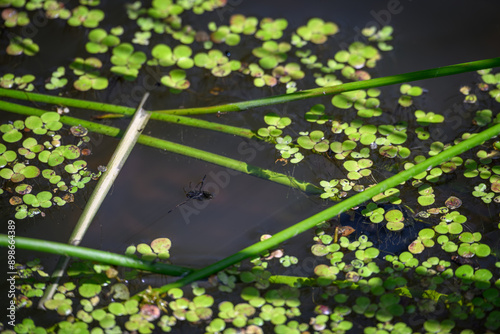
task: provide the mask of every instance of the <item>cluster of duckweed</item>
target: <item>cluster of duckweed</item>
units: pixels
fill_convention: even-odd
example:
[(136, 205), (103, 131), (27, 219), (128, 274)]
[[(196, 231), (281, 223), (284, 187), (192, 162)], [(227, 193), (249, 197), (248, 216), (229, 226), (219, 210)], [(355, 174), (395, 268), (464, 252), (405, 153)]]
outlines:
[[(90, 29), (86, 49), (89, 54), (111, 54), (105, 62), (98, 64), (96, 58), (76, 58), (73, 63), (85, 63), (87, 77), (78, 79), (73, 85), (77, 90), (99, 90), (107, 87), (106, 75), (101, 76), (98, 71), (101, 67), (130, 81), (137, 79), (144, 64), (152, 66), (172, 67), (160, 79), (161, 83), (170, 88), (171, 92), (178, 93), (190, 87), (187, 70), (194, 66), (207, 69), (216, 77), (225, 77), (236, 71), (252, 77), (255, 87), (283, 85), (288, 93), (297, 91), (297, 81), (305, 77), (303, 66), (314, 71), (319, 86), (329, 86), (342, 83), (333, 72), (338, 72), (347, 80), (365, 80), (371, 77), (363, 68), (372, 68), (381, 57), (378, 50), (389, 50), (380, 46), (391, 39), (392, 29), (368, 30), (363, 32), (372, 44), (379, 45), (379, 49), (361, 42), (355, 42), (347, 49), (338, 52), (323, 65), (308, 47), (326, 43), (329, 37), (335, 35), (340, 28), (334, 23), (314, 17), (291, 33), (286, 19), (246, 17), (240, 14), (231, 15), (228, 25), (218, 25), (214, 22), (208, 23), (207, 31), (197, 31), (189, 25), (183, 24), (181, 14), (189, 10), (198, 15), (224, 6), (227, 2), (220, 0), (208, 1), (188, 1), (175, 3), (171, 1), (153, 1), (148, 8), (139, 1), (126, 5), (128, 18), (136, 22), (138, 29), (130, 42), (123, 42), (119, 39), (123, 32), (123, 27), (114, 27), (109, 32), (99, 27), (105, 18), (104, 12), (96, 7), (98, 2), (80, 1), (80, 5), (70, 10), (62, 2), (48, 1), (43, 5), (37, 1), (7, 1), (2, 5), (14, 7), (2, 10), (8, 27), (29, 24), (29, 12), (42, 9), (47, 18), (65, 20), (72, 27), (82, 26)], [(262, 42), (250, 52), (256, 59), (245, 63), (221, 53), (213, 46), (223, 44), (232, 47), (242, 44), (245, 40)], [(14, 37), (7, 49), (9, 55), (35, 55), (39, 50), (39, 46), (31, 40)], [(168, 35), (181, 44), (172, 47), (162, 43), (151, 45), (154, 35)], [(362, 117), (373, 115), (374, 105), (369, 100), (368, 107), (359, 112)], [(133, 44), (151, 46), (151, 55), (135, 50)], [(199, 43), (207, 52), (193, 52), (192, 43)], [(58, 89), (65, 85), (54, 81), (49, 89)], [(299, 62), (286, 62), (289, 57), (299, 58)], [(66, 79), (59, 74), (58, 80)]]
[[(314, 271), (318, 277), (317, 284), (335, 288), (331, 294), (325, 293), (325, 305), (334, 298), (338, 306), (318, 306), (317, 312), (324, 312), (308, 322), (315, 330), (339, 333), (353, 328), (355, 322), (346, 320), (354, 312), (379, 322), (372, 326), (365, 325), (365, 333), (392, 332), (410, 333), (416, 331), (452, 333), (459, 328), (467, 328), (460, 333), (474, 333), (474, 328), (464, 324), (465, 320), (483, 324), (490, 330), (497, 330), (500, 326), (498, 309), (500, 284), (495, 269), (484, 267), (497, 253), (487, 242), (482, 242), (483, 236), (478, 226), (471, 226), (466, 216), (458, 212), (463, 200), (452, 195), (439, 207), (440, 183), (459, 176), (480, 181), (468, 190), (485, 204), (500, 203), (500, 170), (495, 163), (500, 145), (492, 140), (462, 157), (458, 156), (416, 176), (405, 185), (399, 186), (374, 197), (363, 211), (367, 225), (383, 223), (385, 229), (396, 233), (404, 231), (406, 225), (403, 210), (396, 209), (386, 210), (382, 203), (402, 204), (401, 191), (409, 186), (415, 189), (413, 202), (422, 210), (415, 214), (415, 219), (424, 224), (417, 237), (408, 243), (407, 250), (398, 255), (387, 255), (384, 259), (391, 264), (387, 267), (378, 259), (379, 251), (365, 236), (340, 237), (320, 229), (311, 250), (314, 255), (326, 257), (331, 263), (317, 265)], [(380, 158), (401, 161), (400, 166), (406, 169), (447, 149), (450, 144), (432, 140), (430, 129), (436, 124), (446, 123), (446, 116), (435, 112), (429, 112), (418, 109), (418, 98), (425, 90), (417, 86), (402, 85), (399, 105), (404, 108), (413, 107), (414, 120), (392, 124), (365, 124), (361, 118), (381, 116), (383, 112), (377, 101), (367, 101), (375, 96), (362, 91), (339, 94), (331, 100), (335, 108), (354, 111), (360, 119), (348, 122), (341, 121), (334, 110), (329, 113), (323, 104), (316, 104), (305, 112), (305, 121), (317, 125), (311, 131), (298, 133), (297, 129), (266, 137), (272, 139), (283, 158), (290, 159), (280, 144), (286, 139), (287, 148), (299, 148), (293, 154), (303, 153), (302, 160), (312, 153), (339, 161), (345, 172), (346, 179), (321, 180), (320, 185), (325, 190), (320, 198), (339, 200), (357, 187), (364, 187), (359, 183), (360, 177), (372, 175)], [(500, 100), (500, 75), (480, 70), (483, 81), (477, 85), (476, 93), (471, 88), (461, 90), (466, 96), (464, 103), (474, 104), (483, 99), (486, 92), (494, 99)], [(485, 108), (478, 104), (470, 120), (472, 125), (481, 128), (500, 122), (491, 107)], [(409, 326), (409, 320), (419, 316), (432, 318), (421, 322), (422, 327)], [(413, 153), (407, 145), (410, 137), (412, 148), (419, 144), (429, 149), (425, 152)], [(464, 133), (454, 144), (468, 138), (472, 134)], [(358, 298), (354, 297), (358, 291), (364, 292)], [(447, 309), (434, 317), (435, 311)], [(335, 83), (336, 76), (327, 78)], [(321, 77), (323, 86), (327, 77)], [(486, 231), (496, 228), (492, 224)], [(371, 107), (373, 112), (364, 111)]]
[(96, 174), (89, 171), (84, 156), (90, 154), (90, 150), (86, 146), (90, 139), (86, 136), (87, 130), (79, 126), (73, 127), (68, 135), (62, 126), (58, 112), (47, 112), (39, 116), (30, 116), (25, 119), (0, 125), (0, 132), (2, 136), (0, 144), (0, 177), (2, 181), (2, 187), (0, 192), (8, 201), (15, 212), (15, 218), (22, 219), (39, 214), (45, 215), (44, 210), (54, 206), (62, 206), (74, 200), (74, 194), (85, 187), (87, 183), (98, 178), (100, 173)]
[(164, 260), (169, 259), (170, 255), (169, 251), (171, 246), (171, 241), (167, 238), (159, 238), (152, 241), (150, 245), (142, 243), (136, 246), (129, 246), (126, 251), (126, 255), (135, 255), (136, 252), (140, 254), (142, 259), (152, 261), (158, 258), (159, 259)]
[(422, 88), (418, 86), (412, 86), (408, 84), (402, 84), (400, 88), (400, 93), (402, 94), (398, 101), (399, 104), (403, 107), (409, 107), (414, 104), (413, 103), (412, 97), (413, 97), (421, 96), (424, 92)]
[(30, 22), (29, 18), (26, 12), (19, 12), (16, 10), (12, 8), (7, 8), (2, 11), (1, 16), (4, 21), (4, 23), (5, 27), (12, 28), (18, 26), (25, 26), (29, 24)]
[[(62, 2), (48, 1), (43, 5), (36, 1), (21, 2), (7, 1), (2, 6), (13, 6), (3, 10), (2, 14), (9, 28), (29, 24), (29, 12), (42, 9), (47, 18), (66, 20), (68, 25), (75, 27), (80, 26), (90, 29), (86, 50), (91, 54), (112, 53), (104, 65), (112, 73), (131, 81), (136, 79), (145, 63), (150, 66), (173, 67), (160, 79), (161, 83), (177, 93), (190, 87), (187, 70), (194, 66), (209, 69), (215, 77), (226, 77), (236, 70), (252, 77), (256, 87), (274, 86), (280, 83), (286, 84), (287, 92), (296, 91), (296, 80), (302, 79), (305, 75), (299, 63), (286, 62), (289, 55), (295, 54), (307, 67), (330, 73), (332, 68), (344, 70), (344, 75), (352, 78), (357, 70), (365, 66), (371, 68), (380, 57), (376, 49), (360, 43), (338, 54), (336, 64), (322, 65), (309, 55), (312, 50), (300, 50), (309, 43), (316, 44), (324, 44), (329, 37), (337, 33), (338, 29), (337, 24), (314, 18), (293, 32), (290, 41), (284, 40), (288, 35), (288, 21), (284, 19), (246, 17), (239, 14), (232, 15), (228, 25), (220, 25), (210, 22), (207, 28), (208, 32), (195, 30), (189, 25), (183, 24), (181, 14), (189, 10), (199, 15), (206, 11), (212, 11), (225, 5), (225, 1), (216, 0), (212, 1), (183, 1), (176, 3), (169, 1), (153, 1), (148, 8), (138, 1), (127, 5), (127, 14), (130, 20), (136, 21), (139, 30), (135, 32), (131, 42), (121, 42), (120, 37), (124, 28), (118, 27), (111, 28), (110, 33), (99, 27), (105, 18), (104, 12), (96, 8), (97, 2), (80, 1), (80, 5), (70, 10)], [(77, 90), (102, 89), (107, 87), (106, 76), (102, 76), (97, 72), (103, 65), (97, 63), (97, 58), (75, 58), (72, 67), (77, 63), (84, 63), (86, 78), (80, 77), (73, 85)], [(251, 51), (257, 61), (244, 64), (213, 48), (214, 44), (225, 44), (230, 47), (239, 45), (243, 39), (252, 38), (263, 43)], [(30, 39), (13, 36), (6, 52), (11, 55), (35, 55), (39, 50), (39, 46)], [(171, 47), (160, 43), (151, 46), (151, 59), (143, 51), (136, 51), (133, 45), (149, 45), (155, 35), (167, 34), (181, 43)], [(199, 52), (195, 54), (190, 45), (196, 42), (209, 52)], [(58, 89), (65, 85), (55, 82), (47, 89)], [(59, 81), (64, 78), (59, 74)]]
[(7, 73), (0, 77), (0, 87), (5, 88), (14, 88), (23, 90), (28, 91), (33, 91), (35, 86), (31, 83), (35, 80), (34, 76), (29, 74), (18, 77), (11, 73)]
[(28, 38), (23, 38), (19, 36), (15, 36), (10, 39), (10, 42), (6, 49), (7, 54), (13, 56), (25, 55), (28, 56), (33, 56), (38, 53), (39, 49), (39, 45), (35, 43), (32, 39)]
[[(130, 297), (129, 285), (123, 283), (123, 279), (138, 280), (141, 274), (134, 270), (120, 273), (110, 266), (79, 262), (74, 262), (68, 271), (71, 280), (61, 285), (53, 299), (46, 302), (45, 307), (66, 319), (52, 326), (53, 330), (85, 333), (135, 331), (140, 333), (173, 332), (185, 323), (207, 333), (237, 333), (243, 331), (255, 333), (301, 333), (305, 332), (332, 333), (346, 333), (350, 332), (379, 333), (393, 332), (402, 333), (469, 333), (499, 330), (500, 279), (496, 279), (493, 271), (481, 267), (479, 260), (490, 256), (478, 232), (463, 231), (456, 227), (466, 223), (466, 217), (448, 207), (457, 205), (457, 198), (450, 198), (440, 210), (440, 224), (421, 230), (416, 241), (429, 250), (423, 254), (416, 245), (397, 255), (382, 252), (374, 246), (373, 240), (333, 221), (317, 225), (311, 250), (314, 266), (312, 273), (304, 270), (300, 260), (277, 249), (247, 263), (229, 268), (212, 277), (206, 282), (195, 283), (189, 288), (181, 289), (175, 288), (162, 295), (149, 287), (142, 292), (137, 299)], [(38, 262), (33, 261), (20, 269), (18, 304), (26, 309), (33, 304), (33, 300), (41, 296), (46, 286), (43, 279), (31, 280), (36, 276), (46, 276)], [(170, 246), (170, 240), (161, 237), (149, 245), (143, 244), (128, 249), (127, 254), (133, 254), (137, 250), (143, 258), (164, 260)], [(36, 326), (33, 320), (26, 318), (13, 329), (18, 334), (35, 330), (40, 333), (47, 333), (46, 329)], [(395, 208), (382, 214), (388, 222), (401, 221), (402, 215)], [(279, 263), (285, 268), (285, 275), (273, 275)], [(439, 213), (435, 210), (419, 216), (430, 218)], [(312, 275), (302, 277), (286, 275), (294, 272)], [(101, 304), (112, 295), (112, 302)]]
[(135, 51), (134, 46), (129, 43), (121, 43), (113, 48), (112, 51), (111, 62), (114, 66), (111, 67), (111, 72), (117, 75), (122, 76), (127, 80), (132, 81), (136, 79), (142, 66), (146, 62), (147, 58), (144, 52), (140, 51)]
[[(81, 91), (87, 91), (91, 89), (98, 90), (102, 90), (108, 88), (108, 79), (105, 77), (100, 75), (99, 71), (102, 67), (102, 62), (98, 58), (92, 57), (85, 59), (77, 57), (70, 65), (69, 68), (73, 70), (74, 73), (78, 78), (74, 81), (73, 86), (77, 89)], [(59, 87), (63, 86), (61, 81), (65, 79), (60, 76), (55, 80), (56, 84), (59, 83)], [(57, 87), (56, 86), (50, 87), (54, 89)], [(57, 75), (61, 73), (60, 69)]]
[[(386, 190), (360, 210), (368, 228), (381, 226), (396, 235), (405, 231), (409, 219), (401, 205), (412, 194), (419, 211), (414, 218), (426, 224), (401, 254), (388, 254), (375, 247), (377, 241), (348, 227), (326, 222), (317, 227), (311, 249), (314, 269), (307, 272), (304, 260), (277, 250), (243, 265), (226, 269), (210, 279), (206, 287), (195, 285), (188, 289), (172, 289), (165, 296), (148, 287), (138, 299), (132, 299), (126, 280), (140, 280), (139, 272), (129, 271), (120, 274), (111, 266), (74, 262), (68, 272), (72, 280), (62, 284), (54, 298), (44, 306), (65, 319), (51, 326), (50, 331), (91, 333), (134, 331), (141, 333), (157, 331), (169, 332), (187, 324), (209, 333), (265, 332), (288, 333), (316, 332), (339, 333), (364, 329), (365, 333), (459, 332), (464, 334), (500, 330), (500, 282), (497, 268), (484, 268), (496, 252), (483, 239), (482, 233), (469, 225), (467, 216), (459, 211), (461, 199), (451, 197), (445, 202), (440, 199), (439, 183), (449, 175), (456, 174), (478, 181), (470, 191), (480, 205), (500, 202), (500, 171), (494, 163), (500, 144), (487, 142), (471, 155), (455, 158), (416, 176), (405, 185)], [(132, 40), (122, 40), (123, 27), (103, 28), (104, 12), (91, 8), (100, 2), (80, 0), (80, 5), (70, 10), (60, 1), (2, 0), (2, 14), (7, 28), (28, 25), (30, 12), (41, 9), (48, 19), (67, 20), (68, 25), (89, 30), (85, 49), (91, 56), (76, 57), (70, 65), (59, 67), (46, 82), (46, 89), (59, 89), (67, 85), (66, 73), (70, 68), (77, 77), (72, 84), (78, 90), (103, 89), (108, 86), (107, 71), (131, 81), (136, 80), (146, 66), (156, 66), (164, 72), (160, 82), (174, 93), (190, 88), (189, 71), (196, 66), (216, 77), (225, 77), (236, 71), (251, 78), (256, 87), (284, 85), (283, 90), (290, 93), (297, 90), (298, 81), (310, 74), (319, 87), (333, 86), (348, 81), (369, 79), (383, 52), (391, 50), (392, 27), (366, 28), (361, 31), (367, 40), (355, 42), (326, 60), (320, 60), (311, 47), (324, 43), (339, 30), (336, 24), (315, 18), (293, 31), (285, 19), (247, 17), (237, 14), (230, 17), (228, 25), (208, 24), (207, 31), (198, 31), (182, 22), (181, 13), (188, 11), (198, 14), (222, 7), (226, 1), (153, 0), (148, 7), (139, 2), (126, 5), (128, 18), (138, 24)], [(410, 111), (408, 120), (386, 124), (378, 121), (388, 114), (378, 89), (361, 90), (333, 96), (330, 108), (318, 103), (305, 111), (305, 120), (310, 126), (307, 131), (291, 130), (291, 118), (273, 113), (266, 115), (258, 135), (272, 143), (284, 161), (298, 164), (313, 153), (339, 163), (346, 177), (321, 181), (324, 192), (320, 197), (338, 199), (370, 186), (380, 161), (387, 161), (395, 168), (407, 168), (445, 150), (448, 145), (431, 137), (435, 124), (446, 123), (446, 114), (418, 109), (420, 96), (426, 91), (419, 86), (401, 85), (397, 110)], [(61, 145), (61, 125), (56, 113), (0, 126), (3, 142), (0, 147), (0, 174), (12, 195), (18, 219), (40, 213), (44, 208), (72, 201), (72, 195), (93, 178), (81, 156), (87, 140), (83, 129), (73, 129), (82, 140), (75, 144)], [(479, 72), (483, 80), (476, 89), (462, 86), (465, 104), (477, 106), (470, 124), (479, 129), (500, 121), (492, 107), (478, 106), (482, 94), (500, 102), (500, 75), (486, 70)], [(30, 308), (46, 287), (44, 269), (34, 261), (19, 269), (17, 304), (19, 308)], [(127, 254), (158, 261), (169, 259), (170, 240), (163, 238), (127, 249)], [(32, 40), (12, 35), (7, 50), (8, 55), (35, 55), (40, 47)], [(213, 47), (235, 47), (252, 38), (259, 45), (249, 52), (247, 64)], [(6, 74), (0, 80), (1, 87), (32, 90), (34, 77)], [(14, 327), (16, 333), (48, 332), (26, 317)], [(29, 181), (43, 176), (51, 185), (49, 190), (37, 192)], [(156, 35), (166, 34), (177, 42), (173, 44), (152, 44)], [(272, 273), (277, 267), (288, 273), (300, 272), (304, 277), (277, 276)], [(337, 116), (340, 112), (354, 114), (348, 121)], [(203, 50), (189, 46), (196, 42)], [(289, 279), (289, 285), (275, 284)], [(457, 142), (471, 136), (467, 132)], [(141, 51), (146, 44), (150, 52)], [(22, 144), (14, 150), (8, 146)], [(44, 170), (37, 164), (47, 164)]]
[(90, 31), (88, 36), (89, 42), (86, 43), (86, 48), (87, 52), (94, 54), (105, 53), (111, 47), (117, 46), (120, 42), (119, 37), (113, 33), (109, 34), (103, 28), (97, 28)]
[(61, 88), (62, 88), (67, 85), (68, 81), (66, 77), (65, 79), (64, 76), (66, 72), (65, 68), (61, 66), (62, 67), (59, 67), (53, 72), (51, 77), (45, 85), (45, 88), (49, 90), (55, 90)]

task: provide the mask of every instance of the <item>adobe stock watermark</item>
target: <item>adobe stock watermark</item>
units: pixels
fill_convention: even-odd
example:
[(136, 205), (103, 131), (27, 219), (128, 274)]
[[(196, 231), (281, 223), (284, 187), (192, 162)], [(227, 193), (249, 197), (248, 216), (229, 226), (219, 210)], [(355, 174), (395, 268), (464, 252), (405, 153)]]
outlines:
[(467, 118), (471, 111), (466, 109), (463, 104), (458, 103), (454, 103), (451, 107), (447, 108), (442, 114), (446, 115), (446, 127), (439, 127), (433, 130), (431, 134), (434, 141), (440, 141), (444, 143), (446, 142), (455, 140), (456, 135), (455, 131), (462, 127), (463, 127), (465, 119)]
[(13, 327), (17, 324), (15, 323), (16, 317), (16, 302), (15, 298), (16, 284), (16, 278), (18, 275), (15, 265), (16, 263), (16, 243), (15, 238), (16, 234), (15, 229), (15, 221), (9, 219), (7, 229), (8, 227), (8, 239), (7, 254), (8, 252), (7, 261), (7, 277), (8, 286), (7, 291), (8, 305), (6, 314), (7, 320), (8, 318), (7, 324)]
[[(30, 19), (30, 23), (22, 27), (20, 31), (20, 35), (24, 38), (28, 38), (32, 39), (39, 33), (40, 29), (44, 28), (50, 20), (58, 19), (57, 18), (51, 19), (48, 18), (45, 10), (35, 10), (33, 15)], [(63, 0), (59, 2), (59, 6), (65, 6), (70, 0)], [(9, 39), (14, 35), (9, 32), (8, 35)]]

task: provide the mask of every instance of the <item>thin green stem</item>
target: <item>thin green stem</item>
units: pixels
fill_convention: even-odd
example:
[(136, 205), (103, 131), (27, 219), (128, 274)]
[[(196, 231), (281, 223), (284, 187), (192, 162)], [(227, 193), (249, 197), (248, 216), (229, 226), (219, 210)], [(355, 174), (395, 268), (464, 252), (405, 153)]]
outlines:
[(437, 155), (429, 158), (422, 162), (383, 181), (372, 187), (366, 189), (362, 192), (355, 195), (298, 223), (290, 227), (275, 234), (270, 238), (252, 245), (230, 256), (204, 268), (200, 269), (177, 281), (157, 289), (160, 292), (165, 292), (172, 288), (178, 288), (195, 281), (205, 278), (241, 261), (248, 258), (252, 258), (258, 256), (263, 252), (274, 247), (287, 240), (314, 227), (318, 224), (334, 217), (344, 212), (369, 200), (374, 196), (392, 187), (394, 187), (429, 169), (442, 163), (474, 147), (483, 143), (487, 140), (500, 134), (500, 123), (488, 129), (481, 132), (458, 144), (451, 147)]
[[(130, 116), (134, 113), (135, 109), (116, 105), (109, 104), (55, 96), (46, 95), (35, 93), (3, 88), (0, 87), (0, 96), (29, 101), (47, 103), (71, 107), (94, 110), (104, 112), (115, 113)], [(177, 124), (211, 130), (247, 138), (259, 138), (254, 132), (249, 129), (221, 124), (193, 118), (189, 117), (151, 112), (151, 119)]]
[[(156, 262), (146, 261), (128, 256), (84, 247), (76, 246), (50, 241), (16, 236), (14, 239), (16, 248), (48, 253), (71, 257), (76, 257), (84, 260), (95, 261), (102, 263), (152, 272), (172, 276), (181, 276), (193, 271), (192, 269), (183, 267)], [(4, 247), (8, 247), (9, 243), (9, 236), (0, 233), (0, 246)]]
[(390, 76), (361, 81), (346, 83), (341, 85), (311, 89), (283, 95), (274, 96), (253, 100), (208, 107), (161, 110), (155, 112), (179, 115), (187, 115), (217, 113), (223, 112), (242, 111), (252, 108), (265, 106), (306, 99), (309, 98), (337, 94), (349, 91), (372, 88), (426, 79), (439, 77), (457, 74), (500, 66), (500, 57), (458, 64)]
[(248, 129), (244, 128), (221, 124), (184, 116), (177, 115), (161, 114), (163, 113), (152, 112), (151, 119), (163, 121), (171, 123), (200, 128), (238, 136), (250, 139), (261, 139), (256, 134), (256, 133)]
[(105, 112), (122, 114), (130, 116), (134, 114), (135, 108), (103, 103), (70, 98), (48, 95), (11, 89), (0, 88), (0, 96), (33, 102), (39, 102), (57, 105), (61, 106), (74, 107)]
[[(298, 180), (293, 177), (255, 166), (245, 162), (201, 150), (187, 146), (145, 135), (140, 135), (138, 142), (142, 144), (175, 153), (195, 158), (247, 174), (251, 175), (306, 192), (314, 194), (322, 193), (322, 189), (310, 183)], [(77, 125), (82, 125), (90, 131), (107, 135), (113, 137), (119, 137), (122, 135), (120, 129), (105, 125), (68, 116), (62, 116), (60, 120), (63, 123), (70, 126)], [(46, 111), (9, 102), (4, 101), (0, 101), (0, 109), (7, 111), (25, 115), (35, 115), (40, 116)]]

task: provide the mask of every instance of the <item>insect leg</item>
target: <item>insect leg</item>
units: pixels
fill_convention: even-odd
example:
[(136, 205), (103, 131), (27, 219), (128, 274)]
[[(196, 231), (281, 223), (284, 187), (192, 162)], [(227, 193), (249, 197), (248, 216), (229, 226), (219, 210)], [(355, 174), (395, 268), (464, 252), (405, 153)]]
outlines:
[(166, 213), (170, 213), (171, 212), (177, 208), (185, 204), (191, 200), (193, 198), (189, 198), (184, 201), (180, 203), (173, 208), (169, 211)]

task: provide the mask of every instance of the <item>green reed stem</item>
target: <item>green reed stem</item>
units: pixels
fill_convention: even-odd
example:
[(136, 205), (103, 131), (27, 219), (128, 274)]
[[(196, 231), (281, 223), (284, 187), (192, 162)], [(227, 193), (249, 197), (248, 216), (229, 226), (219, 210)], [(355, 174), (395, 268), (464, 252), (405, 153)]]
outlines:
[[(131, 268), (162, 274), (174, 276), (181, 276), (193, 271), (192, 269), (183, 267), (133, 258), (129, 256), (77, 246), (65, 244), (51, 241), (15, 236), (15, 244), (16, 248), (61, 255), (61, 256), (76, 257), (84, 260), (95, 261), (102, 263), (107, 264)], [(8, 236), (4, 234), (0, 234), (0, 246), (5, 247), (9, 246)]]
[[(135, 109), (133, 108), (109, 104), (69, 98), (53, 96), (4, 88), (0, 88), (0, 96), (22, 100), (37, 102), (47, 103), (65, 106), (119, 114), (129, 116), (133, 115)], [(221, 124), (217, 123), (184, 116), (163, 114), (161, 113), (151, 112), (151, 119), (177, 124), (211, 130), (247, 138), (259, 138), (254, 132), (248, 129), (244, 128)]]
[(301, 91), (293, 93), (240, 102), (208, 107), (161, 110), (155, 112), (168, 114), (183, 115), (206, 114), (223, 112), (242, 111), (252, 108), (284, 103), (294, 101), (315, 97), (337, 94), (349, 91), (378, 87), (426, 79), (452, 75), (489, 68), (500, 66), (500, 57), (458, 64), (390, 76), (362, 81), (352, 82), (330, 87), (323, 87)]
[[(145, 135), (140, 135), (138, 142), (142, 144), (202, 160), (247, 174), (251, 175), (306, 192), (314, 194), (322, 193), (322, 189), (310, 183), (298, 180), (293, 177), (255, 166), (245, 162), (180, 144), (160, 139)], [(118, 128), (80, 119), (68, 116), (61, 116), (60, 121), (68, 126), (81, 125), (93, 132), (107, 135), (113, 137), (118, 137), (122, 136), (122, 131)], [(7, 111), (25, 115), (33, 115), (40, 116), (46, 111), (9, 102), (4, 101), (0, 101), (0, 109)]]

